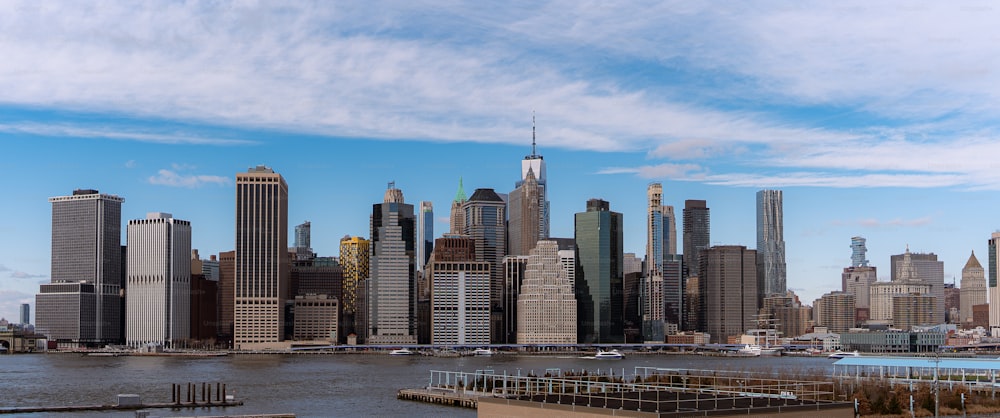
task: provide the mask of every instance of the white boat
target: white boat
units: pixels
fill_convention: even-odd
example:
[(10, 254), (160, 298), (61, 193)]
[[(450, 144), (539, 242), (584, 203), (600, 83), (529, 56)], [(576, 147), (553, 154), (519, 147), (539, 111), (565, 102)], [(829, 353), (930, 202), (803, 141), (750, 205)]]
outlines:
[(754, 344), (746, 344), (737, 350), (737, 353), (742, 356), (760, 356), (762, 352), (762, 348), (758, 345)]
[(847, 357), (859, 357), (860, 355), (858, 351), (848, 352), (844, 352), (839, 350), (835, 352), (828, 355), (828, 358), (833, 359), (841, 359)]
[(401, 349), (393, 350), (388, 354), (392, 355), (411, 355), (415, 354), (411, 351), (405, 348), (401, 348)]
[(476, 356), (491, 356), (495, 354), (496, 354), (496, 352), (487, 348), (479, 348), (474, 350), (473, 354)]
[(599, 350), (598, 353), (593, 357), (596, 359), (623, 359), (625, 356), (615, 349), (609, 351)]

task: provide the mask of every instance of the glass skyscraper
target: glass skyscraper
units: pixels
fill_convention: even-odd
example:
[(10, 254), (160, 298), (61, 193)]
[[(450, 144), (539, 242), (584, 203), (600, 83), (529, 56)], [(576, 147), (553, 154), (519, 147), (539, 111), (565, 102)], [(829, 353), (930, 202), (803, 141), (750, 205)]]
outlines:
[(575, 214), (576, 267), (575, 292), (577, 302), (578, 336), (578, 344), (596, 343), (624, 343), (624, 316), (623, 249), (622, 214), (610, 211), (609, 202), (598, 199), (592, 199), (587, 201), (587, 211)]
[(370, 226), (370, 277), (367, 281), (367, 335), (369, 344), (417, 344), (417, 326), (416, 250), (416, 222), (413, 205), (405, 204), (402, 191), (396, 188), (394, 183), (390, 182), (382, 203), (373, 205)]
[(434, 244), (434, 215), (432, 202), (428, 201), (419, 201), (419, 207), (420, 211), (418, 219), (417, 231), (418, 235), (417, 252), (417, 266), (418, 270), (422, 270), (430, 258)]

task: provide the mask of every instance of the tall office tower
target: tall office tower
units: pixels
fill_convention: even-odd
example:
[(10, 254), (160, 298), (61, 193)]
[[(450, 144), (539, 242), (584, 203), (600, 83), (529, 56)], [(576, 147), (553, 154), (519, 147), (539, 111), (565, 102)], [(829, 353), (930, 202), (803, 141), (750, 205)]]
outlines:
[(516, 344), (577, 344), (576, 326), (577, 322), (576, 302), (574, 292), (560, 263), (558, 244), (554, 241), (543, 240), (531, 251), (528, 257), (524, 280), (521, 286), (518, 298)]
[(624, 253), (623, 258), (623, 323), (626, 342), (642, 342), (644, 336), (648, 338), (649, 334), (644, 332), (641, 311), (641, 298), (644, 275), (643, 260), (634, 253)]
[(36, 326), (39, 331), (66, 348), (120, 343), (122, 336), (121, 298), (120, 290), (124, 284), (121, 239), (121, 197), (100, 193), (96, 190), (75, 190), (72, 195), (48, 198), (52, 204), (51, 283), (40, 285), (40, 291), (36, 298)]
[(958, 323), (967, 328), (971, 325), (973, 318), (973, 306), (988, 303), (987, 284), (985, 276), (985, 271), (973, 252), (962, 271), (962, 275), (960, 291), (960, 319)]
[(289, 292), (290, 263), (288, 250), (288, 186), (282, 176), (266, 166), (258, 166), (236, 175), (236, 225), (234, 327), (234, 349), (249, 349), (278, 347), (285, 335), (285, 306), (290, 297)]
[(228, 343), (228, 347), (232, 348), (234, 329), (235, 299), (235, 281), (236, 251), (219, 252), (219, 320), (218, 333), (220, 342)]
[(435, 247), (426, 271), (430, 280), (431, 292), (431, 344), (476, 345), (490, 343), (490, 263), (483, 261), (475, 261), (475, 253), (474, 240), (468, 237), (456, 236), (447, 236), (436, 240)]
[(190, 222), (173, 218), (170, 213), (148, 213), (145, 219), (130, 220), (127, 227), (128, 251), (126, 286), (128, 290), (126, 302), (126, 343), (133, 347), (154, 344), (173, 348), (177, 343), (190, 338), (191, 253), (191, 229)]
[(419, 207), (420, 213), (419, 213), (417, 229), (418, 238), (417, 247), (417, 266), (418, 270), (422, 270), (428, 261), (433, 250), (434, 242), (434, 215), (432, 202), (428, 201), (419, 201)]
[(344, 236), (340, 242), (340, 254), (339, 258), (343, 273), (343, 291), (342, 310), (347, 315), (355, 314), (357, 306), (357, 294), (361, 282), (369, 278), (370, 242), (362, 237), (356, 237)]
[(664, 296), (663, 276), (665, 255), (669, 248), (668, 236), (665, 230), (669, 221), (665, 218), (662, 202), (662, 183), (654, 182), (647, 185), (647, 237), (645, 270), (640, 287), (640, 298), (642, 330), (644, 338), (648, 341), (665, 341)]
[(842, 291), (854, 295), (855, 306), (854, 309), (856, 321), (860, 323), (870, 319), (870, 291), (871, 287), (877, 280), (877, 270), (875, 266), (853, 266), (851, 267), (845, 267), (842, 272)]
[(870, 319), (878, 321), (892, 321), (894, 317), (894, 307), (892, 299), (898, 296), (914, 294), (929, 295), (931, 288), (920, 278), (915, 266), (908, 247), (907, 247), (902, 259), (893, 275), (895, 279), (889, 282), (875, 282), (870, 285)]
[[(915, 278), (929, 287), (929, 295), (937, 298), (933, 313), (934, 321), (940, 324), (945, 322), (944, 273), (943, 262), (938, 260), (938, 256), (933, 253), (911, 253), (910, 255), (915, 273)], [(897, 280), (904, 254), (891, 255), (891, 264), (894, 268), (892, 275), (892, 280)]]
[(682, 283), (684, 292), (682, 314), (683, 312), (682, 325), (683, 331), (704, 331), (699, 328), (701, 323), (702, 302), (700, 288), (700, 280), (696, 275), (685, 279)]
[(535, 129), (534, 114), (532, 120), (532, 153), (523, 158), (521, 164), (521, 180), (516, 183), (516, 187), (521, 188), (523, 182), (527, 181), (529, 172), (533, 174), (537, 183), (538, 191), (539, 192), (537, 209), (538, 213), (537, 217), (532, 216), (531, 219), (537, 219), (538, 225), (537, 233), (538, 239), (548, 239), (550, 236), (550, 216), (549, 212), (550, 206), (547, 196), (547, 178), (546, 165), (543, 157), (536, 152)]
[(747, 330), (756, 327), (755, 316), (758, 312), (757, 289), (756, 250), (749, 250), (744, 246), (729, 245), (711, 247), (702, 252), (699, 280), (699, 290), (701, 301), (700, 324), (699, 328), (710, 334), (711, 343), (726, 343), (728, 337), (741, 335)]
[(583, 344), (598, 343), (624, 343), (623, 320), (624, 313), (623, 286), (623, 218), (621, 213), (611, 211), (609, 202), (598, 199), (587, 200), (586, 212), (575, 213), (576, 269), (575, 295), (577, 302), (578, 334), (577, 342)]
[(30, 304), (26, 303), (20, 304), (20, 323), (23, 325), (30, 325)]
[(665, 218), (664, 227), (664, 238), (667, 243), (666, 254), (681, 254), (677, 252), (677, 240), (676, 217), (673, 205), (664, 205), (663, 208), (664, 220)]
[[(998, 288), (998, 273), (1000, 257), (1000, 232), (993, 232), (988, 242), (988, 278), (989, 318), (988, 322), (991, 335), (1000, 335), (1000, 288)], [(39, 321), (38, 316), (35, 321)], [(39, 309), (37, 305), (35, 309)]]
[(504, 280), (502, 261), (506, 251), (506, 202), (493, 189), (481, 188), (476, 190), (463, 207), (465, 224), (464, 234), (474, 239), (476, 252), (476, 261), (485, 261), (490, 263), (491, 267), (490, 291), (491, 303), (491, 331), (492, 341), (500, 341), (504, 339), (503, 332), (504, 327), (502, 307)]
[(297, 248), (305, 248), (311, 250), (311, 224), (308, 220), (303, 223), (295, 226), (294, 246)]
[(665, 257), (663, 271), (663, 306), (665, 330), (666, 335), (674, 334), (680, 331), (683, 324), (683, 310), (684, 290), (682, 286), (682, 272), (683, 268), (682, 255), (678, 254), (667, 254)]
[(851, 267), (867, 267), (869, 260), (866, 259), (866, 239), (859, 236), (851, 237), (851, 244), (852, 254), (851, 258), (852, 262)]
[(846, 332), (855, 326), (855, 320), (853, 312), (853, 307), (855, 304), (854, 295), (839, 291), (835, 291), (823, 295), (822, 297), (814, 302), (814, 313), (816, 320), (816, 325), (828, 327), (829, 332), (838, 334)]
[(522, 283), (525, 277), (525, 271), (528, 261), (528, 255), (508, 255), (503, 258), (504, 284), (503, 304), (504, 324), (504, 339), (495, 343), (515, 344), (517, 339), (518, 303), (518, 299)]
[(465, 212), (463, 208), (468, 199), (464, 191), (462, 178), (460, 178), (458, 189), (451, 205), (450, 218), (450, 234), (465, 234)]
[(541, 223), (540, 218), (542, 211), (538, 208), (545, 204), (542, 194), (543, 190), (536, 178), (533, 170), (529, 167), (527, 175), (524, 179), (517, 182), (517, 186), (510, 194), (509, 211), (509, 255), (527, 255), (539, 240), (544, 238), (540, 235)]
[(710, 212), (705, 200), (686, 200), (683, 215), (683, 265), (686, 272), (685, 277), (698, 277), (700, 265), (700, 252), (708, 248), (710, 244)]
[[(191, 265), (189, 310), (190, 322), (190, 339), (198, 341), (216, 341), (218, 337), (219, 315), (219, 300), (218, 261), (215, 255), (211, 256), (211, 262), (215, 264), (213, 269), (206, 265), (210, 260), (201, 260), (197, 249), (192, 249), (190, 260)], [(215, 279), (211, 275), (214, 270)]]
[(416, 221), (413, 205), (405, 204), (402, 191), (395, 187), (395, 182), (390, 182), (382, 203), (373, 205), (370, 226), (371, 239), (370, 248), (370, 277), (368, 281), (368, 326), (367, 335), (369, 344), (417, 344), (416, 308), (417, 303), (416, 262)]
[(783, 239), (783, 194), (781, 190), (761, 190), (756, 193), (757, 211), (757, 232), (758, 300), (762, 301), (765, 296), (773, 294), (785, 294), (786, 287), (785, 243)]

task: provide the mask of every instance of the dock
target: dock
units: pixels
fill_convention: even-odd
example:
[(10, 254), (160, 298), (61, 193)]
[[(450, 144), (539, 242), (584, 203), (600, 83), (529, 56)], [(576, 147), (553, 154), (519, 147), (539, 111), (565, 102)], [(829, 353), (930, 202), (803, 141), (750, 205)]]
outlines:
[(402, 389), (397, 392), (397, 399), (452, 406), (476, 409), (478, 406), (478, 400), (480, 396), (487, 396), (482, 393), (469, 393), (438, 389), (428, 388), (426, 389)]
[[(115, 403), (105, 404), (45, 406), (33, 407), (0, 407), (0, 414), (20, 414), (54, 412), (107, 411), (136, 411), (148, 409), (188, 409), (218, 407), (232, 407), (244, 405), (243, 400), (237, 400), (231, 395), (226, 395), (226, 384), (220, 383), (215, 383), (214, 400), (213, 396), (212, 383), (200, 383), (200, 400), (199, 396), (199, 385), (192, 383), (182, 384), (172, 384), (170, 389), (171, 395), (171, 402), (142, 402), (139, 395), (131, 394), (118, 394)], [(182, 388), (186, 388), (186, 397), (182, 396)]]

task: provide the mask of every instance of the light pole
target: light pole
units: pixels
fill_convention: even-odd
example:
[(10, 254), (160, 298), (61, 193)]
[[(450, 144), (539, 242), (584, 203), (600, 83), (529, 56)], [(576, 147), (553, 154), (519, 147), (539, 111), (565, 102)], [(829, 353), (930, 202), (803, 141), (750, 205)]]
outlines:
[(935, 418), (939, 418), (939, 394), (940, 390), (939, 381), (939, 363), (940, 359), (938, 350), (935, 350), (935, 378), (934, 382), (935, 390)]

